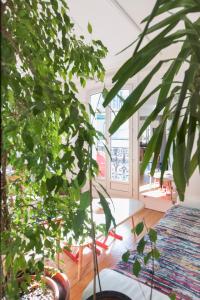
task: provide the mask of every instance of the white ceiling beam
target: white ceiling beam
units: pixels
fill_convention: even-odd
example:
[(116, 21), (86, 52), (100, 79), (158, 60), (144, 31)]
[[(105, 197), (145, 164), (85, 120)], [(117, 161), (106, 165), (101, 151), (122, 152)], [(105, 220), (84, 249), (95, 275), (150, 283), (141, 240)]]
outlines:
[[(133, 28), (136, 28), (139, 34), (141, 34), (143, 30), (141, 28), (138, 24), (132, 17), (119, 2), (118, 0), (107, 0), (107, 1), (112, 3), (119, 11), (129, 22), (130, 23), (135, 27)], [(149, 42), (150, 38), (149, 40), (148, 36), (145, 36), (145, 37)]]

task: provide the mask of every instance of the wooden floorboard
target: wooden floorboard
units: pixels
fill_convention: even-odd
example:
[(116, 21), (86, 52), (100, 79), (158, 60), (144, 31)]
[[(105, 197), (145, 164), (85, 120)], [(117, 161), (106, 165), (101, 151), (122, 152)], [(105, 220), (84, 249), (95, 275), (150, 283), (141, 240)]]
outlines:
[[(128, 221), (117, 228), (117, 233), (123, 235), (123, 241), (110, 239), (109, 242), (110, 245), (108, 250), (102, 250), (102, 254), (98, 258), (99, 271), (105, 268), (109, 268), (113, 266), (120, 260), (123, 253), (129, 249), (134, 249), (135, 245), (134, 235), (131, 232), (131, 223), (132, 222)], [(71, 287), (71, 293), (70, 300), (81, 300), (81, 296), (84, 289), (93, 278), (92, 255), (91, 250), (88, 249), (88, 253), (84, 253), (83, 266), (81, 280), (77, 281), (77, 267), (76, 263), (72, 262), (65, 254), (61, 255), (61, 259), (63, 260), (62, 266), (60, 266), (67, 275), (70, 281)], [(147, 227), (152, 227), (163, 217), (164, 213), (148, 209), (144, 209), (135, 216), (135, 222), (137, 223), (144, 219)]]

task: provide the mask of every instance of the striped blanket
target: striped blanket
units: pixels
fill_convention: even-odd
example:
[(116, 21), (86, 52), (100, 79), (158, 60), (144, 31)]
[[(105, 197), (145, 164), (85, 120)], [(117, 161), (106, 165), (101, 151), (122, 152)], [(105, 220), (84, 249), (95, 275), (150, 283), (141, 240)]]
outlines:
[[(155, 262), (155, 272), (153, 278), (153, 287), (158, 290), (167, 295), (176, 294), (176, 299), (200, 299), (200, 209), (187, 208), (182, 206), (175, 206), (169, 210), (164, 217), (155, 228), (158, 235), (156, 245), (161, 254), (159, 260)], [(136, 250), (132, 250), (128, 263), (120, 262), (112, 269), (135, 279), (134, 275), (132, 275), (132, 265), (136, 257), (142, 261), (142, 257), (139, 257)], [(152, 283), (152, 261), (145, 266), (144, 264), (137, 280), (150, 286)], [(150, 250), (150, 243), (148, 243), (149, 250)]]

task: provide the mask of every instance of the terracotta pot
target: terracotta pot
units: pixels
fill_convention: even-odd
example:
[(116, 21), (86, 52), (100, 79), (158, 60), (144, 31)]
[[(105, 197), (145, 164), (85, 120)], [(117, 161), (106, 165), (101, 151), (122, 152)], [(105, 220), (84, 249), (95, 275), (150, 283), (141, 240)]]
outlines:
[[(56, 282), (51, 278), (47, 276), (41, 276), (41, 281), (45, 283), (47, 286), (48, 287), (53, 291), (54, 295), (54, 300), (60, 300), (60, 294), (58, 286)], [(35, 289), (35, 287), (39, 287), (39, 283), (36, 282), (33, 286)], [(35, 279), (35, 276), (32, 276), (33, 280)]]
[[(52, 300), (60, 300), (60, 294), (58, 286), (56, 282), (51, 278), (47, 276), (41, 276), (41, 281), (46, 284), (46, 286), (50, 288), (53, 291), (54, 295), (54, 299)], [(35, 275), (31, 275), (31, 278), (33, 282), (30, 286), (30, 290), (33, 289), (34, 289), (40, 286), (39, 282), (35, 281), (36, 276)], [(23, 281), (24, 279), (24, 277), (22, 276), (17, 279), (19, 283)]]
[(58, 271), (50, 267), (45, 267), (45, 275), (53, 279), (57, 284), (59, 291), (59, 300), (69, 300), (70, 296), (70, 286), (69, 281), (67, 277), (64, 273)]
[[(44, 272), (45, 276), (41, 276), (41, 281), (43, 282), (53, 291), (54, 295), (54, 300), (69, 300), (70, 294), (70, 285), (66, 275), (54, 269), (46, 266)], [(35, 281), (31, 286), (32, 288), (36, 288), (39, 287), (40, 283)], [(17, 278), (19, 283), (23, 281), (25, 277), (21, 276)], [(34, 281), (36, 277), (35, 275), (31, 275), (32, 281)]]
[[(104, 291), (96, 293), (96, 300), (131, 300), (128, 296), (118, 292), (114, 291)], [(90, 296), (87, 300), (93, 300), (93, 296), (94, 295)]]

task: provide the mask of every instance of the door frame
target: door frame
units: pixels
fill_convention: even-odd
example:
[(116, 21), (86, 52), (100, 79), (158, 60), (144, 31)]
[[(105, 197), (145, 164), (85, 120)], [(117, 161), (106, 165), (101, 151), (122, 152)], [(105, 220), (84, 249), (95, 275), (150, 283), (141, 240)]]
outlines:
[[(110, 157), (106, 150), (106, 176), (104, 180), (99, 176), (98, 180), (106, 189), (109, 195), (112, 196), (126, 197), (132, 198), (139, 199), (139, 142), (137, 138), (139, 130), (139, 114), (137, 111), (129, 120), (129, 182), (127, 183), (120, 181), (115, 181), (111, 180), (110, 167)], [(106, 115), (105, 122), (106, 130), (105, 137), (108, 143), (107, 144), (109, 151), (110, 149), (111, 140), (108, 131), (110, 125), (111, 117), (111, 110), (107, 107), (105, 110), (105, 117)], [(86, 105), (90, 102), (91, 96), (95, 94), (102, 93), (103, 87), (104, 86), (88, 90), (87, 94), (87, 98)], [(130, 94), (134, 86), (131, 84), (123, 86), (122, 90), (125, 89), (129, 90)], [(111, 85), (106, 88), (111, 89)], [(125, 188), (127, 185), (127, 189)]]

